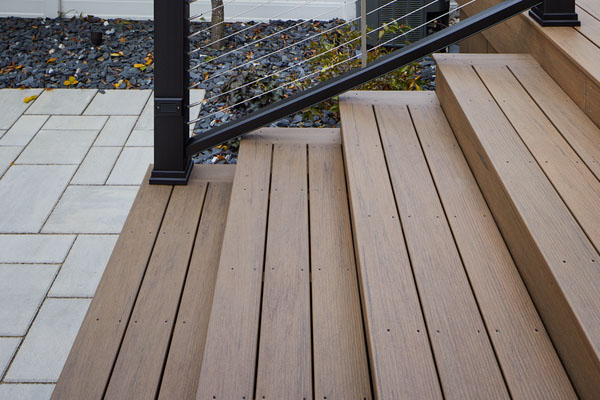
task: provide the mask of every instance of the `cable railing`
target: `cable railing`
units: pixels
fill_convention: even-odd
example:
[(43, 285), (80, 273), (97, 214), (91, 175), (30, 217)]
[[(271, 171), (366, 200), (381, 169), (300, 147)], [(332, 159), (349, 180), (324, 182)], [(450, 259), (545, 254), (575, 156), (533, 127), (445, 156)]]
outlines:
[[(192, 166), (192, 155), (227, 141), (296, 113), (449, 46), (534, 6), (530, 13), (537, 13), (539, 18), (547, 23), (556, 15), (557, 5), (569, 10), (571, 0), (536, 0), (506, 0), (466, 19), (398, 49), (375, 59), (376, 51), (406, 39), (408, 35), (448, 15), (471, 5), (480, 0), (469, 0), (454, 9), (425, 20), (413, 27), (407, 27), (392, 35), (385, 29), (391, 26), (405, 25), (408, 17), (426, 9), (439, 0), (430, 1), (367, 31), (366, 26), (367, 17), (402, 0), (391, 0), (367, 12), (365, 6), (361, 3), (361, 14), (290, 43), (283, 42), (281, 47), (256, 56), (250, 50), (332, 12), (337, 9), (355, 5), (359, 0), (333, 7), (308, 20), (301, 20), (241, 43), (237, 40), (231, 48), (190, 66), (190, 57), (218, 42), (223, 43), (261, 24), (252, 24), (216, 40), (210, 40), (190, 50), (189, 40), (211, 30), (211, 26), (190, 33), (190, 22), (220, 7), (189, 16), (189, 6), (197, 0), (155, 0), (155, 161), (151, 182), (169, 184), (186, 183)], [(234, 77), (246, 69), (284, 55), (294, 48), (302, 50), (304, 56), (299, 60), (267, 71), (262, 75), (232, 87), (216, 87), (213, 83), (204, 100), (189, 104), (189, 89), (201, 87), (209, 88), (209, 82), (219, 78)], [(317, 42), (327, 34), (355, 26), (360, 21), (361, 35), (319, 51), (306, 52), (304, 47)], [(318, 59), (329, 53), (339, 54), (341, 48), (353, 48), (346, 58), (323, 66), (319, 65)], [(341, 66), (350, 71), (323, 82), (322, 73)], [(273, 19), (308, 5), (317, 0), (307, 0), (299, 4), (292, 5), (272, 16)], [(234, 111), (258, 100), (267, 105), (246, 114)], [(188, 125), (194, 125), (202, 121), (208, 130), (190, 138)], [(205, 72), (204, 79), (190, 82), (190, 73), (203, 69), (216, 69), (216, 73)], [(267, 0), (231, 17), (236, 18), (270, 4), (275, 0)], [(203, 115), (189, 119), (189, 108), (198, 106), (204, 108)], [(284, 99), (269, 104), (270, 94), (285, 93)], [(219, 71), (216, 67), (223, 58), (232, 64), (225, 70)], [(368, 48), (366, 35), (375, 35), (381, 39)], [(228, 115), (233, 118), (219, 125), (215, 123), (219, 116)], [(258, 92), (253, 88), (264, 82), (273, 82)], [(229, 60), (238, 55), (243, 58), (239, 63)], [(573, 26), (573, 20), (560, 15)], [(360, 39), (360, 50), (355, 49)], [(166, 26), (172, 27), (167, 35)], [(355, 63), (362, 58), (361, 66)]]
[[(278, 70), (270, 74), (230, 90), (197, 102), (190, 104), (191, 108), (199, 105), (204, 104), (233, 92), (237, 91), (267, 79), (278, 75), (284, 72), (317, 59), (328, 53), (335, 51), (361, 39), (362, 38), (358, 37), (340, 44), (334, 47), (290, 66)], [(317, 71), (292, 82), (284, 83), (278, 87), (251, 98), (235, 104), (211, 114), (206, 115), (192, 120), (187, 123), (190, 125), (207, 118), (209, 118), (219, 112), (223, 112), (229, 110), (253, 100), (257, 98), (282, 88), (305, 80), (322, 72), (323, 71)], [(394, 38), (377, 45), (368, 51), (373, 51), (414, 31), (433, 22), (435, 18), (416, 27), (395, 36)], [(389, 22), (371, 31), (373, 33), (380, 31), (406, 18), (407, 14)], [(328, 67), (330, 69), (356, 59), (360, 55), (356, 55)], [(472, 0), (457, 8), (457, 10), (470, 4), (478, 0)], [(439, 16), (438, 18), (450, 14), (456, 10), (453, 10)], [(420, 8), (425, 7), (438, 1), (435, 0)], [(322, 33), (314, 36), (319, 36), (324, 33)]]
[[(294, 43), (255, 59), (254, 58), (240, 65), (236, 66), (225, 72), (212, 76), (204, 81), (212, 80), (234, 71), (245, 67), (259, 61), (304, 43), (312, 41), (319, 37), (348, 25), (361, 19), (361, 17), (357, 17), (345, 22)], [(393, 22), (398, 22), (414, 14), (439, 1), (440, 0), (433, 0), (423, 6), (416, 9), (376, 29), (378, 31), (389, 25)], [(387, 3), (365, 14), (368, 16), (394, 3), (401, 0), (392, 0)], [(219, 56), (211, 60), (202, 63), (190, 68), (190, 72), (200, 67), (216, 60)], [(279, 33), (277, 32), (273, 34), (252, 43), (255, 45), (258, 42), (269, 39), (271, 37), (275, 36)], [(247, 47), (248, 45), (241, 46), (241, 48), (224, 53), (222, 56), (228, 55)], [(190, 89), (198, 87), (203, 82), (196, 82), (190, 86)]]

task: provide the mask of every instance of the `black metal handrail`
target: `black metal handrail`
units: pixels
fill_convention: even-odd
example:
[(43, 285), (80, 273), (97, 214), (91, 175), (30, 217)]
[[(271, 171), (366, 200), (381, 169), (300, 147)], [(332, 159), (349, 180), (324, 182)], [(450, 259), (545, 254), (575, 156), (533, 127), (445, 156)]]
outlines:
[[(192, 165), (191, 157), (201, 151), (245, 134), (342, 93), (482, 31), (526, 10), (536, 6), (530, 11), (541, 24), (552, 25), (577, 25), (577, 16), (574, 12), (574, 0), (525, 0), (506, 0), (501, 3), (378, 59), (363, 68), (356, 69), (270, 105), (258, 111), (209, 130), (205, 134), (190, 139), (187, 125), (189, 100), (187, 70), (189, 63), (187, 59), (187, 24), (183, 29), (176, 29), (178, 44), (168, 43), (168, 39), (157, 34), (155, 42), (155, 166), (149, 182), (164, 184), (186, 184)], [(157, 12), (155, 34), (161, 27), (161, 20), (167, 17)], [(180, 1), (188, 10), (176, 10), (183, 13), (186, 22), (189, 15), (189, 5), (187, 1)], [(156, 8), (161, 9), (158, 5), (167, 3), (172, 7), (172, 2), (155, 0)], [(171, 19), (174, 11), (169, 10)], [(167, 82), (175, 82), (167, 87)], [(177, 56), (172, 54), (181, 51)], [(572, 5), (573, 12), (569, 11)]]

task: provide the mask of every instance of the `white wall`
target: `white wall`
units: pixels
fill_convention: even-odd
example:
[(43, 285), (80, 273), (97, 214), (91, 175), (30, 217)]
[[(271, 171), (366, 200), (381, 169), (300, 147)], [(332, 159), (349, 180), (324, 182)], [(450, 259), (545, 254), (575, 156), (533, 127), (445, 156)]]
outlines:
[[(56, 17), (59, 11), (69, 16), (84, 14), (107, 18), (144, 19), (153, 19), (153, 0), (0, 0), (0, 16), (43, 17)], [(344, 18), (352, 18), (355, 14), (355, 0), (225, 0), (226, 19), (240, 21), (278, 19), (311, 19), (327, 20), (335, 17)], [(194, 15), (211, 9), (209, 0), (199, 0), (192, 4), (190, 14)], [(203, 16), (209, 21), (210, 12)]]

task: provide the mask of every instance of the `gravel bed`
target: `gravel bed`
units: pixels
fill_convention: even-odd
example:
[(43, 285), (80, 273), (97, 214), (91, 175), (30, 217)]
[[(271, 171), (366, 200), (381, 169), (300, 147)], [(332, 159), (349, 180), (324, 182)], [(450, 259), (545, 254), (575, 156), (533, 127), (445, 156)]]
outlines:
[[(49, 19), (0, 18), (0, 88), (55, 88), (142, 89), (153, 88), (153, 21), (105, 20), (91, 16), (86, 18)], [(199, 50), (190, 55), (192, 65), (201, 65), (190, 73), (191, 82), (204, 81), (198, 87), (206, 89), (207, 102), (203, 105), (200, 116), (209, 116), (196, 124), (195, 133), (200, 134), (213, 126), (226, 122), (254, 109), (254, 105), (246, 103), (234, 108), (228, 107), (261, 92), (249, 87), (241, 98), (237, 98), (234, 92), (221, 97), (222, 92), (282, 69), (286, 70), (261, 82), (263, 92), (277, 87), (282, 83), (303, 77), (312, 72), (311, 67), (299, 63), (313, 54), (310, 49), (311, 37), (344, 22), (340, 20), (325, 21), (271, 21), (267, 23), (225, 23), (226, 46), (220, 50), (211, 49), (208, 23), (200, 22), (191, 24), (191, 31), (201, 33), (191, 39), (191, 48)], [(273, 126), (331, 127), (340, 124), (332, 113), (325, 112), (322, 116), (308, 119), (300, 113), (278, 121)], [(201, 163), (231, 163), (236, 161), (238, 141), (233, 141), (223, 146), (209, 150), (197, 156), (195, 161)], [(420, 73), (427, 84), (425, 89), (432, 89), (435, 76), (435, 67), (431, 59), (424, 59)], [(293, 94), (297, 87), (289, 87), (270, 93), (271, 101)], [(243, 81), (236, 77), (241, 73), (246, 74)], [(286, 49), (291, 43), (300, 43)], [(233, 68), (235, 72), (225, 73)], [(257, 41), (265, 37), (269, 39)]]

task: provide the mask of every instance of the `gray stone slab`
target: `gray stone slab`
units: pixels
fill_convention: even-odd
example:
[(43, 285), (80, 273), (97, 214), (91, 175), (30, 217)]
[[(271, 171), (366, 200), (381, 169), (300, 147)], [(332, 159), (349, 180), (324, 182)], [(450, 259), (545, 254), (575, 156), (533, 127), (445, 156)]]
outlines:
[(146, 131), (138, 130), (134, 130), (127, 141), (126, 146), (131, 147), (153, 147), (154, 143), (154, 130)]
[(12, 163), (17, 157), (23, 149), (23, 147), (6, 147), (0, 146), (0, 178), (12, 164)]
[(86, 185), (103, 185), (106, 181), (122, 149), (121, 147), (99, 147), (93, 146), (88, 153), (71, 182), (71, 184)]
[(61, 115), (81, 115), (88, 105), (97, 93), (97, 89), (55, 89), (50, 91), (48, 90), (44, 91), (27, 111), (26, 114), (38, 114)]
[(98, 93), (84, 113), (86, 115), (134, 115), (139, 116), (142, 112), (152, 91), (150, 90), (106, 90), (104, 94)]
[(32, 116), (24, 115), (18, 119), (11, 129), (7, 131), (5, 135), (0, 140), (0, 146), (26, 146), (38, 132), (47, 120), (49, 116)]
[(31, 235), (20, 235), (2, 234), (0, 237), (0, 263), (45, 263), (58, 264), (63, 263), (76, 237), (75, 235), (45, 235), (41, 234)]
[(46, 295), (58, 270), (57, 265), (7, 264), (0, 264), (0, 306), (0, 336), (24, 336), (39, 307)]
[(42, 89), (27, 89), (23, 90), (17, 89), (2, 89), (0, 92), (0, 129), (5, 130), (10, 129), (17, 119), (30, 107), (32, 103), (25, 103), (24, 100), (28, 97), (42, 93)]
[(91, 130), (100, 131), (104, 126), (109, 116), (70, 116), (56, 115), (50, 117), (43, 127), (46, 130)]
[(2, 138), (6, 132), (6, 130), (0, 130), (0, 138)]
[(153, 161), (154, 151), (152, 147), (125, 147), (113, 169), (106, 184), (111, 185), (140, 185), (149, 166)]
[(48, 298), (42, 306), (28, 334), (16, 355), (5, 377), (5, 382), (56, 382), (58, 379), (91, 300), (87, 299), (68, 299)]
[(118, 235), (80, 235), (74, 245), (51, 288), (48, 296), (57, 297), (93, 297), (99, 282), (118, 238)]
[(0, 400), (50, 400), (53, 391), (55, 386), (54, 384), (0, 384)]
[(61, 165), (13, 165), (0, 181), (0, 233), (38, 233), (75, 172), (77, 166)]
[(149, 98), (135, 126), (135, 130), (154, 130), (154, 93)]
[(111, 116), (99, 135), (93, 146), (124, 146), (137, 120), (137, 116)]
[(124, 223), (139, 187), (97, 186), (69, 186), (55, 209), (48, 220), (42, 231), (46, 233), (103, 233), (108, 234), (119, 233)]
[(3, 375), (11, 360), (21, 340), (20, 338), (0, 338), (0, 376), (4, 376)]
[(94, 141), (99, 131), (87, 130), (76, 131), (60, 130), (41, 130), (21, 154), (15, 163), (18, 164), (80, 164)]

